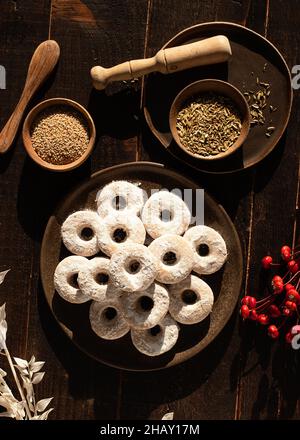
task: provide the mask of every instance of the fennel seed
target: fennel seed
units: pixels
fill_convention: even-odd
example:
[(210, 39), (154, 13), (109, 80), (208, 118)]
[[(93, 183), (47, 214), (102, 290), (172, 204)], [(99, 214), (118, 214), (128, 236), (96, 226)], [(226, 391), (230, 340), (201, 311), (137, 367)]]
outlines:
[(233, 145), (240, 135), (242, 126), (241, 116), (233, 101), (230, 98), (212, 93), (204, 93), (189, 100), (179, 112), (177, 116), (176, 126), (181, 143), (188, 151), (198, 156), (206, 157), (219, 154), (225, 152)]

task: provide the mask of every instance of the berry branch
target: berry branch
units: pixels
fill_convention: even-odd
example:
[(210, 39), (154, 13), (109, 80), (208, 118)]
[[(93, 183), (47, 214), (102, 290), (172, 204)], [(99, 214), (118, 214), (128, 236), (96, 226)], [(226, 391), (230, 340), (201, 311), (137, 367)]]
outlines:
[(278, 339), (281, 333), (285, 335), (285, 341), (290, 345), (295, 335), (300, 334), (300, 330), (297, 325), (300, 317), (300, 296), (299, 292), (300, 282), (300, 257), (299, 245), (292, 249), (286, 245), (281, 248), (281, 261), (274, 264), (272, 256), (268, 255), (263, 257), (261, 264), (264, 271), (269, 271), (275, 268), (279, 271), (283, 271), (284, 275), (275, 274), (272, 278), (271, 283), (271, 294), (267, 293), (267, 296), (259, 300), (252, 296), (246, 295), (242, 298), (240, 312), (243, 320), (247, 320), (254, 321), (263, 326), (268, 326), (267, 331), (269, 336), (273, 339)]

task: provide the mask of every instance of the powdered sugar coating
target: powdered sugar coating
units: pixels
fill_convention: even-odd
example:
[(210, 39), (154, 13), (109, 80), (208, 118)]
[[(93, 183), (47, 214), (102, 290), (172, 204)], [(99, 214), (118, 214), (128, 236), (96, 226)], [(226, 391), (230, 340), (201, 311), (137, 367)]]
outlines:
[[(189, 325), (198, 323), (205, 319), (211, 312), (214, 301), (213, 293), (209, 285), (197, 276), (192, 275), (179, 283), (170, 287), (169, 291), (170, 295), (170, 304), (169, 311), (172, 317), (177, 321), (183, 324)], [(192, 304), (187, 304), (184, 300), (184, 292), (193, 292), (196, 296), (195, 302)]]
[[(110, 214), (102, 220), (102, 226), (99, 231), (98, 236), (98, 243), (100, 248), (106, 255), (110, 256), (117, 251), (121, 244), (128, 243), (135, 243), (144, 244), (146, 236), (146, 232), (142, 221), (135, 215), (126, 211), (117, 211), (114, 213)], [(114, 238), (114, 233), (120, 230), (122, 231), (127, 235), (123, 242), (117, 242)]]
[[(118, 288), (124, 291), (131, 292), (146, 290), (153, 282), (157, 273), (157, 263), (156, 259), (146, 246), (140, 244), (130, 243), (125, 243), (120, 246), (117, 252), (114, 253), (111, 258), (110, 269), (110, 274), (113, 284)], [(136, 262), (139, 264), (139, 270), (132, 273), (130, 270), (131, 265)]]
[[(131, 327), (139, 329), (147, 329), (153, 327), (158, 324), (167, 313), (169, 308), (169, 295), (167, 289), (163, 286), (157, 283), (154, 283), (144, 291), (140, 292), (134, 292), (124, 293), (120, 298), (120, 304), (125, 318)], [(148, 310), (143, 309), (141, 300), (145, 299), (145, 297), (153, 301), (153, 307)]]
[(139, 214), (144, 204), (145, 198), (144, 191), (136, 185), (131, 183), (127, 181), (113, 181), (104, 187), (97, 195), (97, 210), (100, 217), (103, 218), (112, 213), (119, 212), (116, 205), (116, 199), (117, 197), (121, 199), (125, 202), (125, 207), (121, 210), (124, 212), (126, 211), (131, 213), (137, 215)]
[[(194, 261), (193, 251), (190, 245), (183, 237), (173, 234), (166, 234), (156, 239), (149, 245), (148, 249), (158, 260), (158, 272), (156, 278), (157, 281), (167, 284), (172, 284), (177, 283), (184, 279), (191, 273)], [(164, 261), (164, 257), (170, 252), (176, 254), (176, 262), (173, 264), (166, 264)]]
[(162, 320), (159, 324), (160, 329), (159, 333), (155, 335), (151, 334), (151, 329), (143, 330), (131, 329), (131, 338), (133, 343), (137, 350), (144, 354), (148, 356), (157, 356), (162, 354), (172, 349), (176, 343), (178, 339), (179, 333), (179, 326), (168, 313)]
[[(81, 211), (77, 211), (69, 216), (62, 225), (61, 232), (63, 243), (70, 252), (76, 255), (89, 257), (98, 253), (99, 249), (97, 237), (101, 228), (101, 221), (96, 212), (88, 210)], [(87, 228), (93, 232), (91, 239), (87, 240), (82, 237), (82, 231)]]
[(181, 235), (188, 229), (191, 219), (191, 214), (188, 207), (180, 197), (168, 191), (160, 191), (153, 194), (147, 201), (143, 209), (141, 217), (148, 234), (154, 239), (165, 234), (171, 233)]
[[(88, 297), (96, 301), (105, 301), (108, 297), (112, 297), (117, 294), (116, 290), (109, 278), (109, 270), (110, 260), (106, 258), (101, 257), (97, 257), (90, 260), (88, 260), (88, 264), (83, 267), (78, 276), (78, 283), (82, 292)], [(106, 276), (109, 279), (105, 280)], [(101, 279), (104, 281), (101, 283)], [(100, 279), (100, 274), (102, 278)]]
[[(130, 328), (123, 316), (118, 303), (117, 299), (108, 299), (102, 302), (97, 302), (93, 301), (91, 305), (89, 315), (91, 326), (94, 332), (100, 337), (107, 340), (113, 340), (121, 338), (129, 332)], [(115, 310), (116, 314), (112, 319), (108, 319), (106, 313), (107, 309), (111, 309)]]
[(56, 290), (63, 299), (71, 303), (80, 304), (86, 302), (91, 299), (80, 290), (79, 286), (74, 285), (74, 276), (76, 278), (81, 270), (84, 270), (87, 266), (89, 262), (86, 258), (78, 256), (70, 256), (61, 261), (58, 265), (55, 271), (54, 276), (54, 285)]
[[(219, 233), (212, 228), (203, 225), (199, 225), (191, 228), (185, 233), (184, 238), (190, 242), (194, 253), (194, 263), (193, 270), (200, 274), (211, 274), (217, 272), (224, 264), (227, 258), (227, 250), (225, 241)], [(199, 255), (198, 249), (200, 245), (204, 245), (208, 246), (208, 255), (204, 256)]]

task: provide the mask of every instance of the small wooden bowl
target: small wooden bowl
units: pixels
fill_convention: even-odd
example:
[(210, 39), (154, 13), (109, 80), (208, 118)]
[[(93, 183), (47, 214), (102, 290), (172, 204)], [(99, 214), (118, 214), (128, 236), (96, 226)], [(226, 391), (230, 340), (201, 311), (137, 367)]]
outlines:
[[(224, 81), (212, 79), (205, 79), (192, 83), (179, 92), (172, 103), (169, 115), (169, 122), (172, 135), (178, 146), (189, 155), (197, 159), (209, 161), (222, 159), (229, 156), (239, 148), (240, 148), (247, 136), (250, 128), (250, 110), (247, 102), (242, 93), (235, 87)], [(216, 154), (218, 155), (204, 156), (198, 155), (191, 152), (181, 143), (176, 126), (177, 116), (179, 112), (187, 101), (192, 98), (207, 92), (211, 92), (225, 96), (231, 99), (239, 110), (242, 120), (242, 127), (240, 135), (232, 146), (227, 151)]]
[[(63, 98), (53, 98), (41, 102), (30, 111), (25, 120), (22, 133), (24, 146), (28, 154), (37, 164), (46, 169), (58, 172), (63, 172), (72, 170), (83, 164), (90, 155), (94, 147), (96, 136), (96, 129), (92, 117), (85, 108), (78, 103), (69, 99)], [(37, 154), (33, 147), (31, 137), (31, 131), (32, 125), (39, 113), (53, 106), (58, 106), (56, 105), (68, 106), (78, 111), (83, 117), (85, 119), (89, 129), (89, 134), (90, 140), (86, 150), (80, 158), (68, 164), (62, 165), (57, 165), (46, 162)]]

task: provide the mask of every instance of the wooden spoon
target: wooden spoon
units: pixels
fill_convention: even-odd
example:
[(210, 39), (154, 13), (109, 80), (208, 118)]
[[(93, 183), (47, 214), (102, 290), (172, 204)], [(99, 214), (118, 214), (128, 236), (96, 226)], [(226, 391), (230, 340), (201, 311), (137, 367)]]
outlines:
[(53, 70), (57, 63), (60, 55), (60, 48), (57, 42), (53, 40), (47, 40), (39, 45), (33, 55), (29, 67), (25, 85), (20, 99), (14, 111), (0, 134), (0, 154), (6, 152), (11, 147), (17, 132), (25, 110), (31, 98), (37, 90), (47, 78)]

